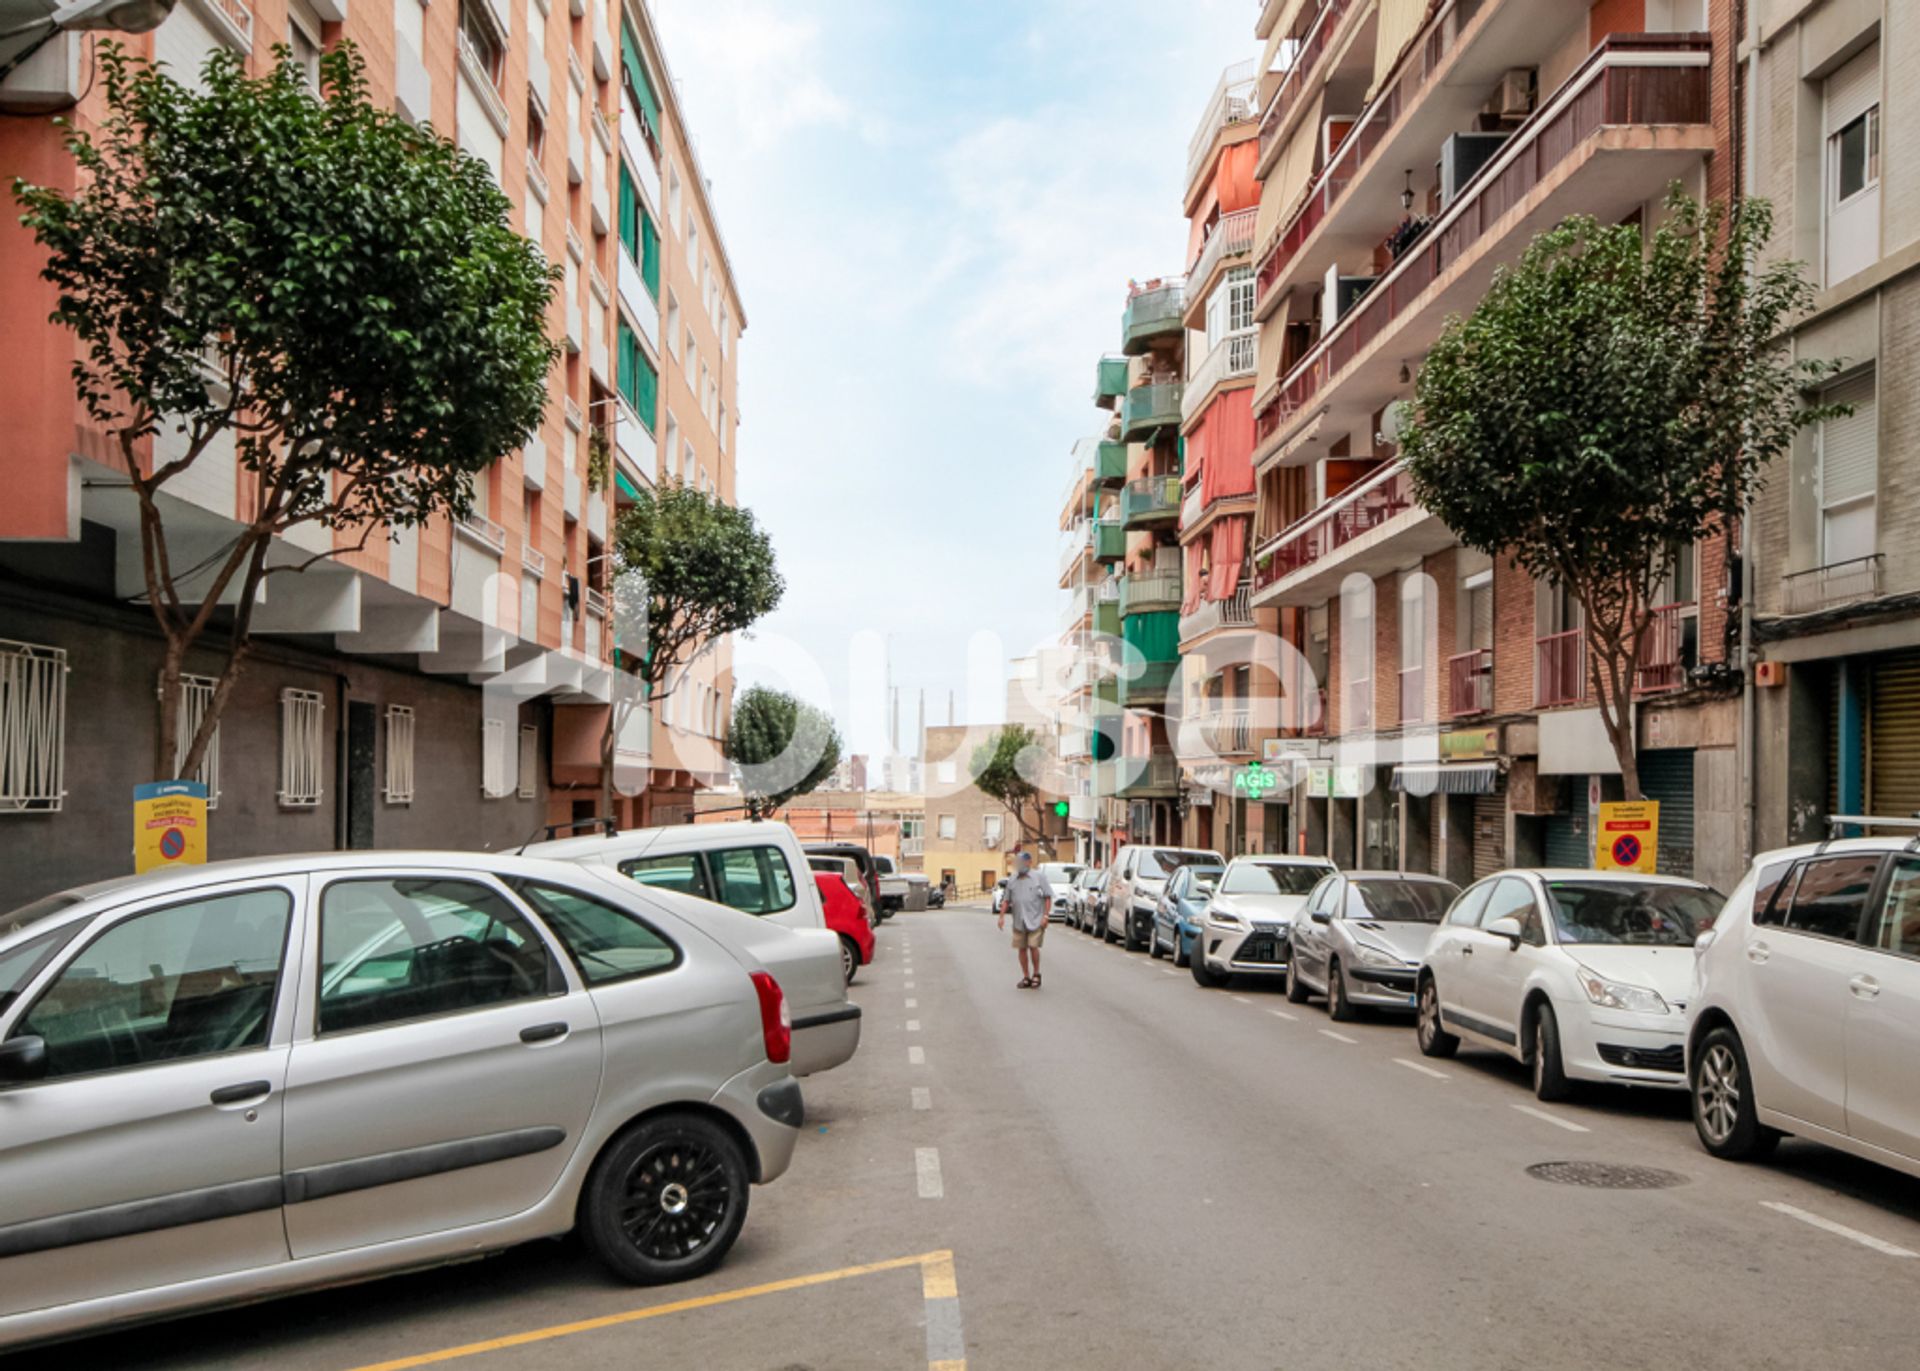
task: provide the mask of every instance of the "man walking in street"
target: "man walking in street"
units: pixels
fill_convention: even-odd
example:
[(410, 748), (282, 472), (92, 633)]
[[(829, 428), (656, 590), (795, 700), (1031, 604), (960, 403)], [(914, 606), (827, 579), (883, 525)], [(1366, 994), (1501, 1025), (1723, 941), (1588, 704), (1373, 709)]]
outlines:
[(1008, 881), (998, 924), (1003, 931), (1010, 913), (1014, 922), (1012, 944), (1018, 953), (1023, 977), (1016, 988), (1041, 988), (1041, 947), (1048, 925), (1054, 894), (1046, 877), (1031, 870), (1031, 858), (1026, 852), (1017, 854), (1014, 874)]

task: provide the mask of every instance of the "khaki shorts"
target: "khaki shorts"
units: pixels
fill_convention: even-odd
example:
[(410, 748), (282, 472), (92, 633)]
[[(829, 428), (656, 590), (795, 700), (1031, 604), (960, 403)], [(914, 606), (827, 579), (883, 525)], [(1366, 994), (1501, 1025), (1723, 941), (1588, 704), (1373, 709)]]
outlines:
[(1041, 948), (1048, 926), (1044, 923), (1037, 928), (1029, 930), (1020, 927), (1016, 924), (1012, 932), (1012, 946), (1016, 949), (1031, 948), (1036, 949)]

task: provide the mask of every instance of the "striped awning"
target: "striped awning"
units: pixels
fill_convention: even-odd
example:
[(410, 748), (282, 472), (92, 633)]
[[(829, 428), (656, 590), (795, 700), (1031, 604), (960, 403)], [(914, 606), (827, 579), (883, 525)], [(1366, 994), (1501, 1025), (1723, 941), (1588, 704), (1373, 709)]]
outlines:
[(1499, 763), (1488, 761), (1473, 763), (1415, 765), (1398, 765), (1394, 767), (1390, 783), (1392, 790), (1417, 794), (1492, 794), (1497, 790), (1499, 781)]

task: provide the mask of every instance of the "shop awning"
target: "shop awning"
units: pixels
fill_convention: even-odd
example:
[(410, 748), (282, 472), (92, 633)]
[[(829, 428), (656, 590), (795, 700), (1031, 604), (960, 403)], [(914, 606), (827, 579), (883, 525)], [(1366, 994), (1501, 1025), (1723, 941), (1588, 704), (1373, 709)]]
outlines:
[(1492, 794), (1499, 788), (1499, 763), (1489, 761), (1475, 763), (1416, 765), (1399, 765), (1394, 767), (1390, 782), (1392, 790), (1417, 794)]

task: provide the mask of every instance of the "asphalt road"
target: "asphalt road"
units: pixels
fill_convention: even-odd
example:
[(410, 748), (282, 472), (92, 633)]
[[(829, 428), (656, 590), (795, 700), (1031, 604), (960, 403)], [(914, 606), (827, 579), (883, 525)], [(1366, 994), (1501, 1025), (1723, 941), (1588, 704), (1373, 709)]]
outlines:
[[(1793, 1141), (1764, 1167), (1718, 1164), (1697, 1148), (1681, 1096), (1596, 1090), (1567, 1106), (1537, 1106), (1518, 1067), (1470, 1050), (1446, 1064), (1422, 1060), (1403, 1021), (1338, 1025), (1268, 989), (1200, 990), (1187, 974), (1055, 926), (1046, 947), (1047, 987), (1018, 992), (1015, 958), (982, 910), (903, 915), (882, 928), (880, 960), (855, 985), (868, 1017), (860, 1056), (806, 1086), (810, 1118), (792, 1171), (756, 1195), (742, 1240), (720, 1272), (685, 1286), (639, 1291), (613, 1283), (570, 1243), (542, 1244), (473, 1264), (375, 1282), (55, 1349), (19, 1365), (302, 1370), (432, 1365), (484, 1371), (617, 1367), (736, 1371), (856, 1371), (863, 1368), (1419, 1368), (1689, 1368), (1884, 1368), (1914, 1365), (1920, 1273), (1920, 1253), (1920, 1183)], [(1527, 1168), (1569, 1160), (1676, 1172), (1669, 1189), (1615, 1190), (1543, 1182)]]

